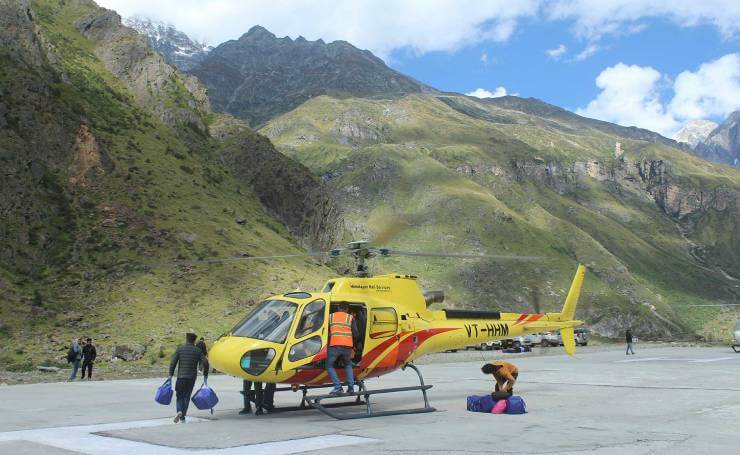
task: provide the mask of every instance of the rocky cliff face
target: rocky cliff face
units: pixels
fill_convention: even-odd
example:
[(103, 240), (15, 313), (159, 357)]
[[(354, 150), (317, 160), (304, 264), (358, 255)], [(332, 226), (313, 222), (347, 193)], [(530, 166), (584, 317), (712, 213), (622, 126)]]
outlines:
[(316, 251), (327, 250), (337, 245), (342, 238), (344, 223), (342, 212), (327, 188), (303, 165), (278, 152), (267, 138), (254, 132), (244, 123), (232, 118), (224, 116), (218, 119), (212, 126), (212, 133), (221, 143), (218, 152), (222, 161), (240, 181), (254, 189), (261, 203), (269, 213), (281, 220), (289, 229), (292, 235), (301, 241), (306, 248)]
[(295, 40), (277, 37), (262, 27), (256, 26), (237, 40), (229, 41), (218, 46), (198, 65), (190, 71), (208, 87), (211, 100), (216, 110), (229, 113), (245, 120), (252, 125), (258, 125), (269, 119), (294, 108), (310, 98), (324, 94), (333, 94), (341, 96), (371, 96), (390, 97), (431, 90), (422, 84), (387, 67), (383, 62), (368, 51), (359, 50), (347, 42), (339, 41), (326, 44), (322, 40), (308, 41), (300, 37)]
[(207, 134), (203, 117), (209, 110), (209, 103), (205, 89), (191, 76), (180, 74), (149, 46), (147, 39), (130, 28), (122, 25), (121, 18), (115, 11), (98, 8), (89, 14), (78, 19), (74, 26), (95, 45), (96, 55), (114, 75), (124, 82), (141, 107), (152, 110), (164, 123), (172, 127), (186, 126), (202, 136)]
[(139, 16), (124, 19), (125, 25), (134, 29), (148, 38), (150, 46), (158, 53), (164, 57), (167, 62), (182, 71), (188, 71), (201, 62), (213, 48), (205, 43), (193, 40), (170, 24), (163, 23)]

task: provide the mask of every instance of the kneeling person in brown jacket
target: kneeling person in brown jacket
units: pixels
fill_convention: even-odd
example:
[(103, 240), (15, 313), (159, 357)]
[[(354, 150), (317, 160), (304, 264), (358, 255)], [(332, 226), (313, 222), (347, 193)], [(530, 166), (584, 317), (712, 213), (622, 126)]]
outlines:
[(514, 365), (508, 362), (502, 361), (493, 361), (495, 362), (485, 364), (481, 370), (484, 374), (492, 374), (496, 382), (495, 389), (495, 393), (500, 391), (509, 394), (513, 394), (513, 387), (518, 377), (518, 368)]

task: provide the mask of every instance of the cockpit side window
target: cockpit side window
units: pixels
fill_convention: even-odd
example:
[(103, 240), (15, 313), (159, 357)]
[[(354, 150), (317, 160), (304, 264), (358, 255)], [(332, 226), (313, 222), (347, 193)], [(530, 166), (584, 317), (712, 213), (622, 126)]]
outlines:
[(269, 300), (262, 303), (255, 311), (236, 326), (231, 333), (234, 336), (246, 337), (278, 343), (284, 342), (286, 338), (295, 315), (297, 304), (281, 300)]
[(301, 317), (296, 328), (295, 338), (301, 338), (314, 332), (323, 326), (325, 315), (325, 304), (324, 300), (318, 299), (307, 305), (304, 309)]

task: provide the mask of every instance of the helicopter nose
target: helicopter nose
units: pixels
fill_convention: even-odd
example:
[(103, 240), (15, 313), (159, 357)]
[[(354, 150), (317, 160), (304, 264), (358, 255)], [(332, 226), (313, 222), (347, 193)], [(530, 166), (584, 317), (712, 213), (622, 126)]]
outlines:
[(249, 379), (253, 379), (265, 371), (272, 362), (276, 354), (275, 348), (268, 346), (265, 342), (241, 337), (226, 336), (218, 340), (211, 348), (209, 352), (209, 361), (213, 367), (222, 372), (231, 375)]

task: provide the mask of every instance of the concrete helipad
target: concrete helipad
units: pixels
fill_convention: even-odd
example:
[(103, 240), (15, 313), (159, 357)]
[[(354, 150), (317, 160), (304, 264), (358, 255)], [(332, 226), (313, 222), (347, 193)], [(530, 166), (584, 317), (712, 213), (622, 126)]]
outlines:
[[(521, 370), (517, 393), (526, 398), (528, 414), (519, 416), (478, 414), (465, 411), (466, 395), (489, 393), (493, 383), (478, 371), (483, 359), (495, 359), (496, 353), (479, 353), (480, 360), (420, 365), (426, 381), (434, 385), (429, 394), (436, 413), (335, 422), (313, 410), (260, 416), (237, 416), (241, 403), (240, 380), (216, 375), (209, 381), (221, 400), (214, 414), (193, 409), (189, 423), (176, 425), (170, 421), (175, 408), (157, 405), (153, 400), (154, 391), (162, 380), (105, 381), (8, 386), (0, 388), (0, 454), (185, 454), (390, 453), (572, 453), (581, 452), (622, 454), (627, 453), (735, 453), (740, 445), (740, 356), (727, 348), (657, 348), (639, 350), (636, 356), (625, 356), (621, 350), (579, 353), (574, 359), (561, 355), (514, 357)], [(378, 396), (375, 400), (379, 409), (420, 406), (420, 393), (412, 392), (395, 397)], [(415, 374), (409, 370), (371, 381), (370, 389), (414, 384)], [(277, 405), (297, 405), (298, 395), (290, 392), (276, 395)], [(446, 361), (457, 360), (453, 354), (441, 358)]]

